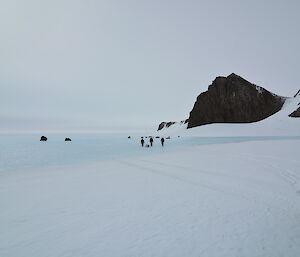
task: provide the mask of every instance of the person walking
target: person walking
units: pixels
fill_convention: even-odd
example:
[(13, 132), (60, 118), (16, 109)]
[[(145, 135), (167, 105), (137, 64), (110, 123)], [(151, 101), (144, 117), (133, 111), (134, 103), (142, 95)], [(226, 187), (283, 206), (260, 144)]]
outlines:
[(144, 146), (144, 142), (145, 142), (142, 136), (141, 142), (142, 148)]
[(164, 141), (165, 141), (163, 137), (161, 139), (161, 145), (164, 146)]
[(153, 145), (153, 141), (154, 141), (152, 137), (150, 138), (150, 142), (151, 148)]

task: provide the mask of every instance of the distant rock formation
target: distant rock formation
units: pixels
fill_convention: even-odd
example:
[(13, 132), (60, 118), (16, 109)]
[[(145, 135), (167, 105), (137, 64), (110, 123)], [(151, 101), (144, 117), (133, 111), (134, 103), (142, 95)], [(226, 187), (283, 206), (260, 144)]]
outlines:
[(293, 112), (289, 115), (289, 117), (298, 118), (300, 117), (300, 89), (295, 95), (294, 97), (297, 98), (295, 97), (299, 97), (299, 101), (298, 105), (299, 107)]
[(47, 141), (47, 137), (43, 136), (40, 138), (40, 141)]
[[(255, 85), (233, 73), (227, 77), (217, 77), (209, 87), (207, 91), (200, 94), (197, 98), (188, 120), (188, 128), (190, 128), (202, 125), (214, 123), (248, 123), (262, 120), (272, 115), (280, 110), (286, 99), (285, 97), (279, 96), (272, 93), (261, 87)], [(164, 127), (161, 122), (160, 127)]]
[(65, 141), (73, 141), (69, 138), (65, 138)]
[[(158, 127), (157, 131), (161, 130), (165, 128), (168, 128), (173, 125), (177, 123), (178, 122), (169, 121), (171, 122), (161, 122)], [(181, 126), (182, 124), (186, 124), (188, 121), (188, 119), (180, 121)]]
[(300, 117), (300, 106), (299, 108), (289, 115), (289, 117), (298, 118)]

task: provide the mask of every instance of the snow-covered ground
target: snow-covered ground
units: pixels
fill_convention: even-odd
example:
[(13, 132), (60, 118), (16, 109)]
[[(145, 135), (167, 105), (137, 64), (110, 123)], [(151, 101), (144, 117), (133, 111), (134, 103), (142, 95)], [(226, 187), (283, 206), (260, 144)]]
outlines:
[(145, 153), (136, 157), (125, 157), (82, 164), (44, 167), (18, 172), (2, 172), (0, 176), (0, 256), (52, 256), (222, 256), (297, 256), (300, 251), (300, 163), (298, 155), (300, 140), (268, 140), (233, 143), (192, 146), (170, 152), (167, 144), (163, 151), (156, 145), (160, 152), (147, 153), (148, 149), (139, 149)]
[(11, 257), (46, 256), (53, 257), (81, 256), (176, 257), (188, 256), (287, 257), (300, 256), (300, 161), (299, 157), (300, 137), (300, 119), (288, 118), (285, 114), (291, 106), (286, 104), (281, 112), (259, 123), (245, 124), (215, 124), (189, 130), (176, 127), (159, 132), (163, 135), (171, 134), (171, 139), (166, 141), (165, 147), (160, 146), (159, 139), (155, 139), (154, 148), (142, 148), (139, 143), (140, 135), (132, 135), (131, 140), (124, 135), (72, 135), (73, 142), (63, 142), (64, 135), (48, 135), (49, 142), (38, 142), (38, 135), (0, 135), (0, 257)]

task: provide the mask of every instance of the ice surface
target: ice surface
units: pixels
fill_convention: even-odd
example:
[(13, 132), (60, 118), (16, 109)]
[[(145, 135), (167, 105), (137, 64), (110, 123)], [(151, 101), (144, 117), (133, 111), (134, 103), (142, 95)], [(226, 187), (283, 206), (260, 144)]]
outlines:
[[(187, 139), (181, 138), (167, 140), (165, 149), (157, 145), (152, 149), (136, 148), (142, 153), (135, 156), (126, 154), (107, 159), (86, 163), (58, 166), (46, 166), (16, 172), (3, 170), (0, 174), (0, 256), (50, 256), (171, 256), (297, 256), (300, 250), (300, 162), (298, 156), (299, 138), (272, 140), (253, 138), (197, 138), (192, 137)], [(185, 146), (176, 148), (181, 143)], [(45, 144), (41, 147), (52, 146)]]
[[(288, 100), (281, 112), (259, 123), (247, 124), (215, 124), (187, 130), (180, 126), (158, 132), (152, 131), (151, 135), (171, 135), (171, 139), (165, 141), (165, 147), (160, 146), (159, 139), (155, 139), (153, 148), (141, 148), (140, 135), (134, 134), (130, 140), (124, 135), (93, 134), (89, 135), (79, 134), (68, 135), (50, 134), (47, 142), (39, 142), (40, 135), (0, 135), (0, 256), (9, 257), (47, 256), (52, 257), (94, 257), (98, 256), (115, 257), (119, 256), (138, 257), (215, 256), (262, 257), (298, 256), (300, 251), (300, 171), (299, 149), (300, 141), (299, 120), (287, 117), (296, 102)], [(70, 136), (73, 142), (64, 142), (64, 136)]]

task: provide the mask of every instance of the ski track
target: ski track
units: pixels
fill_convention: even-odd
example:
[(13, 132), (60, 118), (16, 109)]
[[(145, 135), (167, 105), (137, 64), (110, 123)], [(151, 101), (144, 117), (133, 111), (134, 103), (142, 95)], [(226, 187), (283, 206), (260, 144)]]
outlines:
[[(240, 192), (233, 191), (228, 188), (221, 185), (214, 187), (203, 184), (204, 183), (195, 182), (195, 176), (194, 178), (194, 182), (187, 180), (182, 177), (187, 177), (186, 172), (191, 172), (196, 173), (199, 175), (203, 174), (208, 175), (216, 179), (224, 177), (233, 179), (234, 180), (238, 180), (242, 182), (246, 180), (241, 176), (236, 175), (236, 176), (224, 174), (219, 173), (211, 170), (207, 171), (203, 169), (199, 169), (183, 166), (154, 161), (144, 160), (138, 160), (153, 165), (159, 165), (163, 167), (167, 167), (172, 168), (172, 172), (168, 173), (161, 171), (155, 170), (155, 174), (156, 173), (173, 178), (180, 180), (186, 183), (190, 183), (195, 186), (199, 186), (204, 187), (222, 194), (227, 194), (238, 198), (242, 198), (245, 200), (255, 201), (255, 202), (259, 201), (262, 205), (266, 205), (271, 207), (269, 203), (257, 198), (250, 198), (244, 195)], [(256, 159), (249, 158), (249, 160), (259, 162), (263, 166), (264, 164), (267, 168), (272, 167), (275, 175), (279, 175), (283, 180), (293, 187), (297, 181), (293, 180), (292, 182), (286, 179), (286, 176), (283, 176), (281, 173), (277, 172), (275, 166), (269, 164), (267, 165)], [(131, 164), (132, 166), (136, 166), (143, 170), (149, 170), (149, 168), (145, 168), (143, 165), (138, 166), (135, 164)], [(273, 205), (272, 207), (281, 210), (284, 214), (286, 211), (286, 209), (282, 209), (282, 207)], [(285, 201), (287, 198), (277, 197), (277, 200)], [(173, 173), (179, 170), (180, 176)], [(255, 183), (255, 180), (251, 181)], [(127, 162), (128, 166), (130, 164)], [(249, 181), (249, 178), (246, 179)]]

